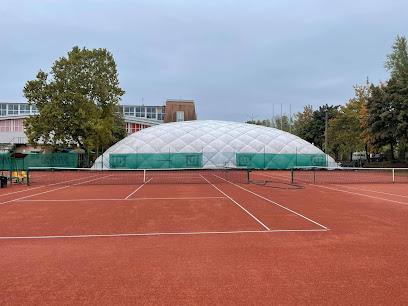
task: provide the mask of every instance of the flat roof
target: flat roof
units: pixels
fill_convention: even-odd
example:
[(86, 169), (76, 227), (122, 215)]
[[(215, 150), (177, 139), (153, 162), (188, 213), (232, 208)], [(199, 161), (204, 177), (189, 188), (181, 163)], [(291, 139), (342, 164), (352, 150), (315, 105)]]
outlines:
[(184, 103), (194, 103), (194, 100), (189, 100), (173, 99), (166, 99), (166, 102), (174, 102), (178, 103), (176, 102), (181, 103), (179, 102)]

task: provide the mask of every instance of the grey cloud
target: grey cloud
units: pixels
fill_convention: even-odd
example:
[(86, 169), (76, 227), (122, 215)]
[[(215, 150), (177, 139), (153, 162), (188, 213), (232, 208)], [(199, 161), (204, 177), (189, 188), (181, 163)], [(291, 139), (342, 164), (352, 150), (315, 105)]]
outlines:
[(195, 99), (200, 119), (216, 119), (246, 121), (251, 113), (263, 119), (271, 115), (273, 102), (278, 109), (283, 102), (286, 114), (291, 103), (293, 112), (300, 111), (306, 103), (316, 107), (323, 104), (345, 104), (353, 95), (353, 84), (364, 84), (367, 75), (373, 81), (386, 80), (388, 76), (382, 65), (396, 35), (405, 35), (408, 24), (405, 14), (408, 4), (404, 1), (343, 1), (335, 4), (325, 1), (189, 1), (30, 1), (18, 2), (7, 0), (0, 9), (0, 27), (5, 30), (0, 33), (0, 64), (4, 72), (0, 84), (0, 101), (22, 101), (22, 88), (27, 80), (33, 79), (39, 69), (48, 71), (55, 60), (64, 55), (75, 45), (91, 48), (106, 48), (112, 52), (117, 62), (121, 87), (127, 91), (122, 103), (137, 104), (144, 98), (145, 104), (161, 105), (167, 98)]

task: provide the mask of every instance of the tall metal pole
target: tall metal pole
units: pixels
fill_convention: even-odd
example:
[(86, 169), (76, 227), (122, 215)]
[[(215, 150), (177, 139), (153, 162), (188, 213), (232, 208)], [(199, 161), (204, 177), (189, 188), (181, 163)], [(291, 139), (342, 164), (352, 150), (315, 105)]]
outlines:
[(281, 105), (281, 116), (280, 120), (281, 124), (281, 130), (283, 130), (283, 126), (282, 113), (282, 102)]
[(275, 115), (274, 106), (274, 102), (273, 104), (273, 110), (272, 123), (272, 127), (275, 128)]
[(325, 112), (325, 153), (328, 154), (328, 109), (326, 109)]
[(290, 106), (290, 110), (289, 125), (289, 131), (291, 134), (291, 128), (292, 118), (291, 107), (291, 103)]

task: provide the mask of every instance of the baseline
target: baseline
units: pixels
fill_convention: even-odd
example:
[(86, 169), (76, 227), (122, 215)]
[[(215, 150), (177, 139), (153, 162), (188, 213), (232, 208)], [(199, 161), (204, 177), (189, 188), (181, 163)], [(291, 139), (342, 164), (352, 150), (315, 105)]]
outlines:
[(86, 238), (109, 237), (117, 237), (140, 236), (159, 236), (182, 235), (200, 235), (223, 234), (238, 234), (261, 233), (266, 233), (289, 232), (317, 232), (328, 231), (325, 229), (295, 229), (293, 230), (287, 229), (283, 230), (271, 230), (249, 231), (231, 231), (197, 232), (173, 232), (151, 233), (136, 233), (114, 234), (102, 234), (80, 235), (71, 235), (49, 236), (10, 236), (8, 237), (4, 236), (0, 236), (0, 240), (23, 239), (41, 239), (64, 238)]
[(81, 202), (86, 201), (129, 201), (150, 200), (192, 200), (213, 199), (223, 199), (227, 197), (181, 197), (165, 198), (161, 197), (163, 198), (124, 198), (126, 199), (121, 198), (115, 199), (116, 198), (109, 199), (105, 198), (97, 199), (91, 199), (93, 198), (87, 199), (47, 199), (41, 200), (43, 199), (20, 200), (16, 200), (16, 202), (73, 202), (77, 201)]

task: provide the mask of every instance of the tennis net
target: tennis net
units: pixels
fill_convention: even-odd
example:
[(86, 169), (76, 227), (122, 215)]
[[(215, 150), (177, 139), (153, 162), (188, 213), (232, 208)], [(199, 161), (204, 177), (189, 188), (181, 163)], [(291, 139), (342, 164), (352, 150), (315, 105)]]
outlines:
[(353, 183), (357, 184), (372, 183), (408, 183), (408, 168), (341, 168), (311, 167), (292, 168), (292, 183), (298, 183), (335, 184), (348, 184)]
[(150, 184), (201, 184), (233, 182), (234, 183), (249, 183), (249, 174), (247, 169), (241, 168), (194, 169), (162, 169), (148, 170), (126, 169), (99, 169), (69, 168), (40, 167), (29, 168), (27, 175), (27, 185), (50, 185), (54, 184), (59, 185), (117, 185)]

